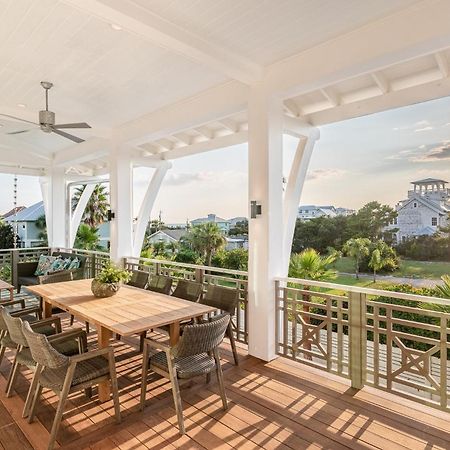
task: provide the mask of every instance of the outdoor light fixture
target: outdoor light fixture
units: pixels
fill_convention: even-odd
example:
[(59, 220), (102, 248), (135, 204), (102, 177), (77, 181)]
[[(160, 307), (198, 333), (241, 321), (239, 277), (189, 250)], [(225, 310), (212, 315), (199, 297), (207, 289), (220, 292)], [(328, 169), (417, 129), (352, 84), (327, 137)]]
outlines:
[(251, 217), (252, 219), (257, 217), (257, 216), (262, 214), (262, 205), (256, 201), (252, 201), (250, 202), (251, 206)]
[(107, 219), (110, 223), (115, 217), (115, 213), (110, 210), (108, 210), (107, 215)]

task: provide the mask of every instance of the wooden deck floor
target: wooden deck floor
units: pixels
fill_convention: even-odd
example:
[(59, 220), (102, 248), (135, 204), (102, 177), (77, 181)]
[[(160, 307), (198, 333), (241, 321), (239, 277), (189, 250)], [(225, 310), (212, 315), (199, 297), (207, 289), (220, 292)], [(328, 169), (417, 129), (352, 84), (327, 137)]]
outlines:
[[(187, 449), (290, 449), (297, 450), (306, 448), (353, 449), (379, 448), (384, 449), (450, 449), (450, 415), (368, 388), (358, 392), (351, 389), (346, 381), (280, 358), (270, 363), (264, 363), (241, 352), (241, 363), (239, 367), (232, 366), (228, 345), (223, 346), (224, 371), (230, 406), (228, 413), (223, 411), (215, 382), (207, 385), (200, 379), (182, 389), (187, 432), (185, 436), (178, 435), (169, 383), (155, 376), (150, 386), (147, 409), (142, 413), (138, 410), (138, 401), (142, 356), (131, 346), (134, 342), (115, 342), (123, 421), (119, 426), (113, 420), (111, 402), (98, 404), (95, 397), (90, 401), (80, 394), (70, 398), (58, 440), (63, 448), (72, 449)], [(16, 394), (9, 398), (4, 395), (5, 381), (13, 354), (8, 351), (0, 369), (0, 448), (15, 450), (24, 449), (45, 449), (47, 442), (57, 400), (53, 394), (47, 393), (38, 410), (36, 423), (30, 424), (20, 417), (31, 374), (25, 371), (20, 376)]]

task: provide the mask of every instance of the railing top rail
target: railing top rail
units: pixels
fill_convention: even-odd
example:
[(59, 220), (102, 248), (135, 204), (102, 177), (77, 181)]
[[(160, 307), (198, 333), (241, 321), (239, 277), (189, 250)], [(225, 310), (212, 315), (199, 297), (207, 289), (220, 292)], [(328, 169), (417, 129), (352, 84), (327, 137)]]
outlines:
[(198, 265), (167, 260), (153, 259), (137, 257), (130, 257), (125, 258), (126, 261), (142, 261), (149, 262), (155, 264), (159, 264), (170, 265), (184, 268), (206, 270), (212, 272), (218, 272), (233, 275), (248, 276), (248, 272), (244, 271), (234, 270), (217, 267), (210, 266)]
[(377, 296), (382, 296), (426, 303), (438, 304), (448, 306), (450, 306), (450, 299), (418, 295), (385, 290), (351, 286), (341, 284), (317, 281), (286, 277), (276, 277), (274, 281), (287, 282), (298, 284), (302, 284), (329, 289), (336, 289), (348, 292)]
[(4, 252), (19, 251), (43, 250), (47, 250), (51, 248), (49, 247), (28, 247), (24, 248), (14, 248), (0, 249), (0, 252)]
[(105, 252), (91, 250), (87, 250), (74, 248), (59, 248), (56, 250), (62, 251), (77, 252), (85, 254), (89, 254), (94, 255), (92, 254), (99, 255), (109, 257), (110, 255), (109, 253)]

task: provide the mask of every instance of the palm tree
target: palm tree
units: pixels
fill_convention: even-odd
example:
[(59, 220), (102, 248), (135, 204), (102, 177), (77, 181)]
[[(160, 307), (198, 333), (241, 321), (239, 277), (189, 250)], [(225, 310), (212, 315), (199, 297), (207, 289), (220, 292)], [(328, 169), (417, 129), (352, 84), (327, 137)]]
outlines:
[(395, 253), (393, 249), (386, 242), (382, 240), (377, 240), (373, 245), (374, 247), (372, 251), (370, 259), (368, 265), (373, 271), (373, 281), (376, 282), (376, 273), (387, 266), (396, 267), (396, 262), (393, 256)]
[(88, 250), (99, 250), (103, 248), (99, 245), (100, 239), (98, 233), (98, 229), (94, 227), (91, 227), (83, 222), (79, 227), (77, 233), (75, 240), (74, 247), (76, 248)]
[(369, 255), (369, 247), (371, 243), (370, 239), (364, 238), (350, 238), (344, 245), (343, 249), (344, 253), (351, 257), (355, 259), (355, 273), (357, 280), (359, 277), (359, 268), (361, 260), (365, 257)]
[(47, 232), (46, 220), (45, 215), (41, 215), (40, 217), (36, 219), (35, 224), (35, 225), (38, 230), (38, 236), (37, 234), (38, 239), (42, 241), (46, 244), (48, 239)]
[[(308, 248), (300, 253), (291, 255), (289, 267), (289, 277), (308, 279), (317, 281), (335, 279), (338, 273), (334, 270), (328, 267), (335, 262), (337, 255), (333, 254), (322, 256), (314, 249)], [(302, 337), (307, 331), (308, 325), (310, 322), (310, 317), (308, 313), (310, 312), (310, 306), (305, 303), (302, 307), (303, 314), (302, 315), (303, 320), (306, 325), (302, 325)], [(311, 342), (305, 341), (303, 345), (304, 350), (311, 351)], [(302, 294), (303, 301), (310, 303), (311, 299), (310, 294)], [(304, 354), (305, 359), (312, 359), (312, 356), (308, 353)], [(306, 291), (310, 290), (309, 286), (303, 286), (303, 290)]]
[[(105, 185), (101, 184), (97, 184), (87, 204), (82, 217), (82, 222), (92, 227), (97, 227), (107, 220), (108, 215), (108, 211), (110, 207), (108, 196)], [(72, 209), (73, 211), (76, 207), (85, 188), (85, 186), (76, 188), (72, 201)]]
[(216, 223), (208, 222), (192, 227), (189, 231), (185, 238), (193, 250), (198, 252), (201, 256), (205, 258), (205, 263), (207, 266), (211, 266), (211, 260), (214, 253), (225, 245), (225, 239), (220, 229)]
[(372, 252), (368, 265), (373, 271), (373, 281), (375, 284), (376, 280), (376, 272), (380, 270), (384, 267), (380, 250), (376, 247)]

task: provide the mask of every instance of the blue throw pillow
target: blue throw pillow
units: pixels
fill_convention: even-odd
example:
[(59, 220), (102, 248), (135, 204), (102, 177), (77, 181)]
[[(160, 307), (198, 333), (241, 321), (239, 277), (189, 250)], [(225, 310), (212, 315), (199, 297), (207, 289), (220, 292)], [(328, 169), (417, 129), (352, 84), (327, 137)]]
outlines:
[(47, 272), (47, 274), (56, 272), (60, 271), (64, 269), (64, 261), (61, 257), (57, 257), (52, 263), (50, 267)]
[(40, 255), (38, 263), (36, 270), (34, 274), (38, 276), (46, 275), (51, 267), (52, 264), (57, 258), (53, 256), (45, 255)]
[(80, 266), (81, 261), (76, 257), (74, 258), (73, 258), (68, 268), (69, 269), (78, 269)]

